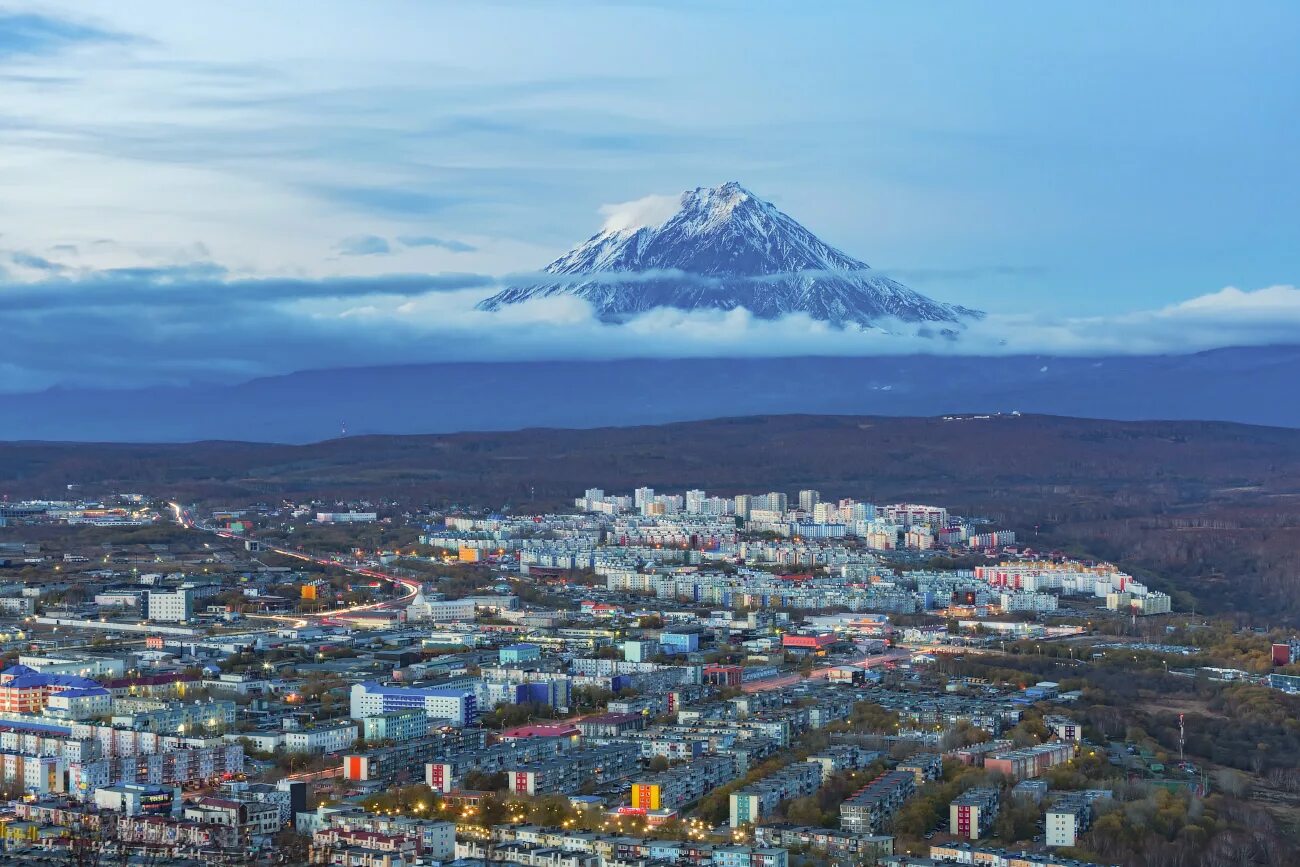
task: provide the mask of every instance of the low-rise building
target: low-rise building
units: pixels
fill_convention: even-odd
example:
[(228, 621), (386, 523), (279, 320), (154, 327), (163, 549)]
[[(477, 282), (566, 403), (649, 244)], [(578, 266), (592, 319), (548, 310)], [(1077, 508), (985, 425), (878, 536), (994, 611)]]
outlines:
[(1061, 742), (1049, 742), (1040, 745), (995, 753), (986, 757), (984, 761), (984, 768), (989, 771), (1001, 773), (1014, 780), (1036, 777), (1051, 768), (1070, 760), (1075, 752), (1073, 744)]
[(934, 753), (922, 753), (913, 756), (909, 759), (898, 763), (895, 770), (912, 772), (916, 779), (916, 784), (920, 786), (927, 782), (935, 780), (942, 776), (942, 756)]
[(823, 852), (835, 858), (872, 863), (873, 858), (893, 854), (894, 840), (893, 835), (877, 835), (850, 833), (845, 830), (777, 824), (773, 825), (759, 825), (754, 830), (755, 845), (786, 848), (805, 847)]
[(362, 730), (361, 736), (368, 743), (393, 742), (406, 741), (426, 737), (430, 730), (430, 718), (423, 708), (409, 708), (366, 717), (361, 720)]
[(125, 815), (156, 815), (171, 816), (178, 810), (181, 802), (179, 790), (174, 787), (157, 786), (146, 784), (133, 783), (97, 788), (94, 793), (94, 803), (100, 809), (113, 811)]
[(305, 728), (285, 731), (284, 746), (286, 752), (293, 753), (331, 754), (341, 752), (352, 748), (358, 738), (358, 727), (355, 722), (344, 722), (322, 723)]

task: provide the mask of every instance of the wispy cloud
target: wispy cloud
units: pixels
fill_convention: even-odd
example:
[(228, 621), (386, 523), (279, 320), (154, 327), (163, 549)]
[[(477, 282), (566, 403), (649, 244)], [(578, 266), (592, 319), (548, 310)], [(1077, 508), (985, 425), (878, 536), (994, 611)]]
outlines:
[(416, 236), (402, 236), (397, 239), (402, 245), (409, 248), (434, 247), (457, 253), (474, 252), (477, 248), (471, 244), (455, 239), (444, 239), (427, 235), (418, 235)]
[(0, 12), (0, 59), (8, 59), (53, 54), (78, 45), (90, 43), (128, 43), (137, 41), (136, 37), (63, 18), (31, 12)]
[(343, 239), (336, 245), (336, 249), (343, 255), (353, 256), (376, 255), (389, 254), (393, 250), (387, 239), (374, 235), (358, 235)]
[(325, 198), (357, 210), (393, 216), (426, 216), (440, 212), (461, 201), (455, 197), (424, 192), (406, 187), (313, 185), (310, 190)]
[(17, 251), (9, 253), (9, 258), (14, 264), (23, 268), (47, 272), (60, 272), (64, 270), (64, 266), (35, 254), (23, 251)]

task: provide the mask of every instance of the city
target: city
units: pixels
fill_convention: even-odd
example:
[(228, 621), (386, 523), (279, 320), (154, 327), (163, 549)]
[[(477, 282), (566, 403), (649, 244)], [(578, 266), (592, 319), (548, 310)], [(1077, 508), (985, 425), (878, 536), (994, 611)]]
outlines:
[(1300, 2), (918, 3), (905, 0), (229, 0), (0, 1), (0, 867), (1299, 867), (1300, 840), (1300, 159)]
[[(1250, 632), (1229, 640), (1262, 655), (1263, 664), (1227, 665), (1222, 624), (1172, 609), (1170, 597), (1112, 565), (1034, 549), (991, 521), (933, 505), (832, 499), (815, 490), (719, 495), (640, 488), (622, 495), (589, 488), (564, 511), (512, 515), (472, 509), (426, 512), (366, 501), (194, 506), (135, 493), (88, 500), (29, 500), (0, 504), (6, 540), (0, 544), (2, 769), (4, 849), (15, 863), (40, 863), (40, 853), (119, 855), (165, 864), (216, 863), (627, 865), (702, 863), (728, 867), (787, 867), (791, 863), (903, 865), (940, 862), (1079, 867), (1124, 812), (1149, 803), (1171, 811), (1241, 792), (1254, 759), (1201, 753), (1180, 712), (1176, 742), (1101, 702), (1103, 673), (1157, 669), (1190, 694), (1264, 688), (1284, 699), (1300, 691), (1300, 638)], [(1296, 774), (1293, 759), (1269, 758), (1274, 775)]]

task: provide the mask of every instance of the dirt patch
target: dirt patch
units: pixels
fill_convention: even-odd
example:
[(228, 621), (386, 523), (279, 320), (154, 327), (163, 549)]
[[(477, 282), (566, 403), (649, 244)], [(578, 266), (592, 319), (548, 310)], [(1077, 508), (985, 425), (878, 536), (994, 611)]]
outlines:
[(1193, 697), (1157, 695), (1144, 697), (1138, 704), (1139, 708), (1146, 711), (1158, 711), (1199, 715), (1212, 718), (1227, 719), (1226, 715), (1219, 711), (1213, 710), (1203, 701)]

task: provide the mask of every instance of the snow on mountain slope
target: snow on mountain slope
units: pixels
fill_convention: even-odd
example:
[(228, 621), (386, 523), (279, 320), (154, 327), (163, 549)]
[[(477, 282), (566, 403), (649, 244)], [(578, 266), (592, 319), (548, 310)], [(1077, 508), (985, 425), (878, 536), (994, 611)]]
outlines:
[(630, 212), (611, 215), (602, 231), (544, 268), (554, 279), (528, 286), (510, 287), (479, 303), (480, 309), (493, 310), (539, 297), (573, 295), (589, 300), (602, 320), (617, 321), (661, 306), (687, 310), (746, 308), (757, 317), (770, 319), (797, 312), (837, 324), (870, 325), (888, 317), (911, 322), (955, 323), (982, 315), (977, 311), (937, 302), (887, 277), (825, 243), (788, 216), (734, 182), (717, 187), (684, 191), (675, 207), (660, 200)]

